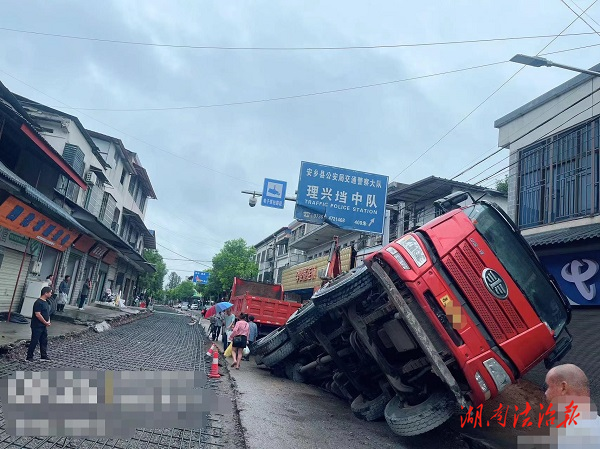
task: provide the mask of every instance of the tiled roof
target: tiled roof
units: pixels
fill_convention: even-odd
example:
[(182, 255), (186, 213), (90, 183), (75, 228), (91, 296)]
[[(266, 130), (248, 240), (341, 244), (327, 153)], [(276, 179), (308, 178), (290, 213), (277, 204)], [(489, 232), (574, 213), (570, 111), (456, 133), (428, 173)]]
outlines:
[(600, 224), (590, 224), (588, 225), (572, 227), (558, 230), (543, 232), (531, 235), (524, 235), (525, 240), (526, 239), (530, 246), (535, 247), (568, 243), (596, 238), (600, 238)]

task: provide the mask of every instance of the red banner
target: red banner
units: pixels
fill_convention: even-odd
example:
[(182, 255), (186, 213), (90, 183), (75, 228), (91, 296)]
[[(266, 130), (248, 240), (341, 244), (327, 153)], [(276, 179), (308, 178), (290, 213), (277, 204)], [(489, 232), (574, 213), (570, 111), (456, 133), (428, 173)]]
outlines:
[(66, 250), (76, 239), (79, 235), (78, 231), (73, 231), (58, 224), (29, 206), (14, 197), (11, 196), (0, 205), (0, 225), (14, 232), (37, 240), (46, 245), (61, 251)]

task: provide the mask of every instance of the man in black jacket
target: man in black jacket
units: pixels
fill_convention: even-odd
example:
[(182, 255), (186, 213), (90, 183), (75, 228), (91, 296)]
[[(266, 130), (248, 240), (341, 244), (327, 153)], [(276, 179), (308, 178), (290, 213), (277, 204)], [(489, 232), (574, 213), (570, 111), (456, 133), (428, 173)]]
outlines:
[(33, 361), (33, 356), (36, 348), (39, 342), (40, 347), (41, 360), (49, 360), (47, 353), (47, 327), (51, 326), (50, 319), (50, 308), (47, 301), (50, 297), (52, 293), (52, 289), (49, 287), (42, 287), (40, 298), (36, 300), (33, 306), (33, 314), (31, 322), (31, 328), (32, 334), (30, 343), (27, 354), (27, 361)]

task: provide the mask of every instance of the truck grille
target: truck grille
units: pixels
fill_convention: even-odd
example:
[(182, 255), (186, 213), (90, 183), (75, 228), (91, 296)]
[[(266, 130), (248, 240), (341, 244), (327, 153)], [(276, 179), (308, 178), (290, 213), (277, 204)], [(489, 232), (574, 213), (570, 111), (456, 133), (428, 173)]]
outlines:
[(528, 329), (509, 299), (500, 301), (493, 297), (484, 285), (481, 274), (486, 267), (468, 242), (464, 242), (443, 258), (443, 263), (463, 293), (475, 312), (482, 321), (497, 343), (501, 343)]

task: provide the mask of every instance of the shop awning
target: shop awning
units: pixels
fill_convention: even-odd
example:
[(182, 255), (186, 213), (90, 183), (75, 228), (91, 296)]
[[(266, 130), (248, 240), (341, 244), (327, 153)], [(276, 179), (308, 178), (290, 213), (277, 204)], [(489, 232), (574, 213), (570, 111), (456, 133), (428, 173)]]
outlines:
[(123, 207), (123, 215), (127, 217), (134, 222), (137, 227), (141, 230), (142, 230), (145, 236), (150, 236), (150, 233), (141, 217), (138, 214), (131, 210), (127, 208)]
[(118, 235), (108, 228), (93, 215), (85, 210), (78, 210), (72, 216), (101, 239), (105, 241), (118, 251), (132, 263), (142, 271), (152, 273), (156, 271), (154, 267), (151, 265), (138, 253), (128, 244), (119, 237)]
[(523, 234), (523, 236), (532, 248), (552, 245), (557, 245), (588, 241), (591, 239), (600, 239), (600, 224), (598, 223), (586, 225), (577, 226), (527, 235)]

